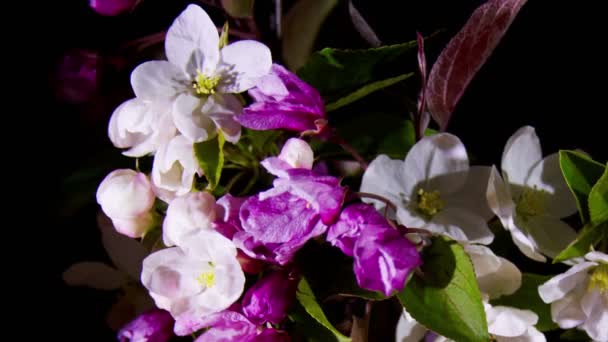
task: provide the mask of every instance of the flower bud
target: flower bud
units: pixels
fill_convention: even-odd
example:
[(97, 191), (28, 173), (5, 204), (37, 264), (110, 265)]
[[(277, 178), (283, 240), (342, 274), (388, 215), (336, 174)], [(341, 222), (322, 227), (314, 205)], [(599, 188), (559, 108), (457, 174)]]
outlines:
[(242, 304), (242, 310), (245, 315), (252, 322), (257, 325), (267, 322), (278, 324), (285, 318), (288, 310), (295, 297), (295, 293), (297, 286), (297, 278), (288, 272), (282, 271), (276, 271), (260, 280), (250, 288), (244, 297)]
[(120, 342), (166, 342), (174, 335), (173, 330), (174, 320), (171, 315), (167, 311), (155, 309), (140, 315), (122, 328), (119, 332), (117, 337)]

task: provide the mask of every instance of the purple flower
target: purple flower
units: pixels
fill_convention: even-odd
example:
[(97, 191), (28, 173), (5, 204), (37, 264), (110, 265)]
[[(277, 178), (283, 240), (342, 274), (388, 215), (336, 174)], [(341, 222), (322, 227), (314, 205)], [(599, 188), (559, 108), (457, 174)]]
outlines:
[(303, 246), (308, 240), (324, 233), (327, 229), (327, 225), (332, 224), (338, 217), (344, 199), (346, 188), (339, 186), (339, 180), (330, 176), (319, 175), (310, 170), (304, 169), (290, 169), (285, 171), (285, 178), (279, 178), (275, 179), (273, 188), (248, 199), (242, 206), (240, 212), (240, 218), (243, 230), (235, 234), (233, 239), (236, 245), (249, 255), (256, 258), (273, 262), (283, 265), (290, 261), (297, 250)]
[(227, 193), (216, 202), (218, 206), (217, 212), (218, 220), (214, 222), (214, 228), (223, 235), (230, 239), (232, 239), (235, 233), (242, 230), (239, 217), (239, 213), (241, 206), (247, 199), (246, 197), (235, 197)]
[(396, 229), (390, 226), (385, 218), (371, 206), (366, 204), (354, 204), (344, 209), (339, 219), (328, 231), (327, 240), (333, 245), (338, 247), (346, 254), (354, 257), (354, 270), (359, 286), (363, 288), (382, 292), (388, 297), (395, 291), (400, 291), (404, 286), (406, 280), (411, 271), (421, 263), (421, 259), (416, 247)]
[(289, 336), (282, 332), (277, 331), (273, 329), (267, 329), (260, 331), (260, 329), (241, 314), (234, 311), (224, 311), (189, 322), (184, 322), (188, 324), (182, 325), (178, 322), (175, 328), (177, 335), (184, 336), (195, 332), (205, 328), (209, 328), (194, 342), (230, 342), (234, 341), (253, 342), (276, 342), (289, 341)]
[(98, 74), (98, 61), (99, 57), (96, 52), (81, 50), (74, 50), (66, 53), (58, 66), (56, 77), (57, 86), (56, 87), (57, 95), (61, 100), (76, 104), (87, 102), (94, 96), (97, 90)]
[(137, 0), (90, 0), (89, 3), (90, 7), (100, 15), (109, 16), (114, 16), (128, 11), (132, 9), (136, 4)]
[(286, 316), (287, 312), (295, 297), (297, 287), (298, 277), (286, 271), (276, 271), (256, 282), (243, 297), (242, 308), (243, 312), (251, 322), (260, 325), (269, 322), (275, 324), (279, 324)]
[(316, 90), (280, 65), (273, 64), (270, 74), (262, 78), (254, 88), (249, 90), (249, 94), (254, 98), (255, 102), (243, 110), (243, 114), (236, 118), (245, 127), (258, 130), (285, 129), (298, 132), (313, 131), (320, 134), (327, 123), (323, 101)]
[(155, 309), (142, 314), (122, 328), (119, 332), (117, 337), (120, 342), (167, 342), (173, 335), (174, 318), (166, 311), (158, 309)]
[(373, 226), (378, 226), (383, 227), (387, 225), (387, 221), (383, 216), (379, 215), (376, 209), (369, 205), (360, 203), (351, 205), (344, 209), (340, 215), (339, 220), (329, 228), (326, 240), (331, 244), (341, 249), (343, 253), (349, 256), (353, 256), (354, 245), (360, 235), (362, 227)]
[(264, 329), (261, 333), (250, 340), (249, 342), (290, 342), (291, 340), (290, 336), (285, 331), (281, 331), (274, 329)]

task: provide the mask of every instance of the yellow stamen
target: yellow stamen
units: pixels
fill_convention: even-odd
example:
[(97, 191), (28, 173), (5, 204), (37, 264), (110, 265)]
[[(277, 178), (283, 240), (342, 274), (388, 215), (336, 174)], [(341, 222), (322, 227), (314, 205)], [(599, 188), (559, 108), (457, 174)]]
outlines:
[(535, 185), (534, 188), (525, 188), (517, 201), (516, 208), (517, 213), (525, 220), (531, 217), (538, 216), (544, 214), (545, 210), (544, 190), (539, 190)]
[(205, 286), (206, 288), (210, 288), (214, 286), (216, 281), (215, 279), (214, 264), (211, 262), (209, 262), (209, 267), (210, 265), (211, 269), (209, 272), (202, 272), (196, 279), (201, 286)]
[(220, 80), (219, 76), (212, 77), (208, 77), (203, 74), (198, 68), (197, 70), (197, 75), (195, 80), (192, 85), (198, 95), (208, 95), (215, 94), (215, 88)]
[(417, 210), (422, 214), (429, 217), (432, 217), (443, 209), (445, 204), (443, 200), (441, 199), (439, 191), (434, 191), (428, 192), (423, 189), (419, 189), (417, 192), (418, 197)]
[(605, 296), (608, 296), (608, 264), (600, 264), (592, 271), (588, 286), (589, 290), (596, 288)]

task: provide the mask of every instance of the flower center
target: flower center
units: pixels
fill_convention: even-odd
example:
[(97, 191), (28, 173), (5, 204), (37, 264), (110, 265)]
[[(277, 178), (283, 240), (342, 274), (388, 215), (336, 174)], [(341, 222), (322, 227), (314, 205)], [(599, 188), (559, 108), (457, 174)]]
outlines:
[(198, 68), (197, 71), (197, 75), (192, 85), (195, 91), (199, 95), (208, 95), (215, 94), (215, 88), (219, 82), (220, 78), (219, 76), (212, 77), (208, 77), (203, 74)]
[(599, 264), (593, 271), (590, 278), (588, 288), (590, 290), (596, 287), (600, 292), (606, 296), (608, 296), (608, 264)]
[(417, 211), (423, 215), (428, 217), (432, 217), (443, 209), (445, 204), (443, 200), (441, 199), (439, 191), (434, 191), (428, 192), (421, 188), (417, 192)]
[(210, 288), (214, 286), (216, 282), (215, 278), (214, 265), (212, 262), (208, 262), (211, 268), (211, 270), (206, 272), (202, 272), (196, 279), (198, 283), (202, 286), (205, 286), (206, 288)]
[(525, 188), (522, 192), (517, 202), (516, 206), (516, 210), (519, 216), (520, 216), (526, 220), (531, 217), (542, 215), (545, 211), (544, 194), (544, 190), (538, 190), (535, 185), (534, 188)]

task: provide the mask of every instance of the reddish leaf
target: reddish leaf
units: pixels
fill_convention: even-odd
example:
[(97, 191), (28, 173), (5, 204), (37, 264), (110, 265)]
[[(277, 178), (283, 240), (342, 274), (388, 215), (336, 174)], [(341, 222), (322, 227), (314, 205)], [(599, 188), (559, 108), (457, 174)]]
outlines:
[(429, 76), (426, 91), (426, 104), (433, 118), (439, 125), (442, 132), (446, 128), (454, 108), (470, 82), (474, 76), (494, 50), (526, 0), (490, 0), (475, 10), (460, 32), (452, 39), (444, 49), (433, 66)]

